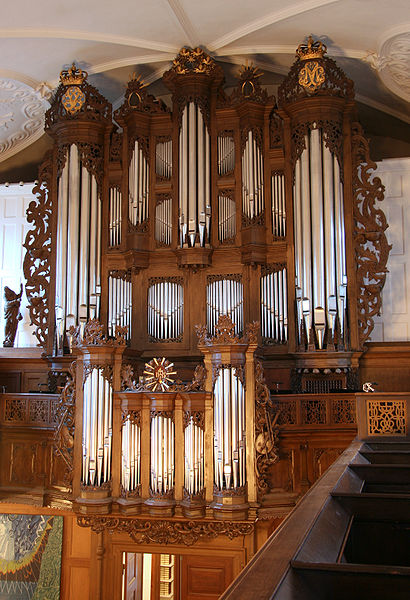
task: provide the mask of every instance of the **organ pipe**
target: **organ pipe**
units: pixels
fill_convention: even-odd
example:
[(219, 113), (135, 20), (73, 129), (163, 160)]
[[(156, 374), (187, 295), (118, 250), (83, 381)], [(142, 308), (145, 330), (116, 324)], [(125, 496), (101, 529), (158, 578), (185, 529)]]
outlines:
[(108, 335), (114, 337), (116, 326), (127, 327), (126, 339), (130, 341), (131, 337), (132, 309), (132, 285), (130, 273), (126, 273), (118, 275), (114, 272), (108, 277)]
[(111, 475), (112, 420), (112, 390), (110, 382), (104, 377), (102, 368), (94, 366), (85, 381), (83, 395), (83, 419), (82, 442), (82, 483), (86, 485), (99, 486), (110, 481)]
[(137, 139), (134, 144), (134, 148), (129, 167), (129, 219), (134, 226), (138, 226), (148, 219), (149, 194), (149, 165), (142, 148), (141, 142)]
[(58, 354), (63, 354), (64, 335), (69, 326), (78, 324), (81, 311), (82, 320), (95, 317), (99, 310), (101, 245), (101, 203), (95, 178), (83, 164), (77, 146), (73, 144), (67, 148), (65, 165), (58, 179), (57, 237), (56, 250), (56, 285), (55, 298), (56, 320), (56, 348)]
[(183, 332), (183, 287), (181, 283), (165, 280), (153, 282), (149, 287), (148, 292), (148, 334), (153, 341), (167, 340), (168, 341), (177, 341), (181, 339)]
[(110, 208), (109, 217), (109, 244), (112, 248), (121, 244), (121, 215), (122, 195), (120, 190), (116, 187), (110, 187), (109, 192), (109, 204)]
[(195, 421), (192, 415), (191, 415), (185, 428), (184, 435), (184, 445), (185, 469), (184, 474), (185, 488), (189, 495), (196, 495), (200, 493), (204, 486), (204, 434), (203, 430)]
[(295, 254), (298, 326), (299, 342), (303, 344), (301, 323), (303, 319), (309, 342), (314, 343), (318, 349), (324, 348), (328, 338), (331, 345), (336, 334), (335, 323), (339, 321), (342, 340), (345, 336), (345, 319), (347, 283), (345, 253), (345, 237), (343, 213), (343, 187), (338, 159), (327, 147), (323, 132), (320, 128), (312, 128), (305, 137), (305, 148), (295, 166), (294, 194)]
[(210, 223), (210, 152), (209, 133), (199, 106), (194, 102), (190, 102), (183, 110), (179, 140), (179, 210), (180, 246), (187, 247), (204, 246), (209, 243)]
[(172, 418), (165, 413), (154, 413), (151, 418), (151, 457), (150, 480), (150, 487), (153, 494), (160, 495), (164, 495), (174, 488), (174, 459), (175, 427)]
[(261, 304), (261, 333), (263, 338), (267, 341), (273, 341), (279, 343), (285, 343), (288, 338), (287, 292), (287, 282), (286, 269), (284, 267), (275, 271), (262, 276), (260, 282)]
[(286, 237), (286, 215), (285, 192), (285, 188), (284, 173), (273, 173), (271, 179), (272, 214), (272, 232), (275, 237)]
[(235, 146), (233, 137), (228, 135), (219, 135), (217, 139), (217, 145), (218, 175), (223, 176), (233, 172), (235, 165)]
[(214, 386), (214, 475), (216, 487), (221, 491), (244, 486), (246, 482), (245, 421), (244, 388), (241, 380), (237, 373), (237, 368), (229, 366), (222, 366), (219, 370)]
[(223, 277), (215, 279), (212, 275), (208, 280), (207, 289), (207, 327), (210, 334), (214, 335), (216, 323), (221, 315), (228, 315), (235, 325), (235, 334), (239, 335), (243, 329), (243, 284), (237, 276)]
[(219, 194), (218, 201), (218, 235), (219, 241), (223, 243), (228, 240), (234, 240), (236, 233), (236, 203), (231, 197), (223, 194)]
[(171, 178), (172, 174), (172, 140), (161, 142), (157, 142), (156, 147), (155, 165), (156, 169), (156, 175), (162, 178), (167, 179)]
[(245, 144), (244, 150), (242, 156), (242, 209), (245, 216), (252, 219), (260, 214), (264, 209), (263, 155), (252, 130), (249, 130)]
[(172, 198), (165, 198), (165, 199), (157, 203), (155, 213), (155, 240), (161, 245), (170, 246), (172, 241)]
[(141, 429), (138, 421), (133, 419), (128, 414), (122, 425), (122, 442), (121, 465), (121, 484), (124, 491), (129, 492), (135, 491), (139, 488), (141, 481)]

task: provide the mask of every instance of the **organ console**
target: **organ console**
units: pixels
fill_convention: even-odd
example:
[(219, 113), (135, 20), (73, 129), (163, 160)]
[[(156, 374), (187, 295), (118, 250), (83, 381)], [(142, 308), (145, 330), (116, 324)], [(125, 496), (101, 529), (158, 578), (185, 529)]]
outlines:
[[(130, 79), (122, 106), (115, 112), (75, 65), (63, 73), (46, 118), (46, 128), (55, 146), (43, 164), (28, 217), (34, 225), (26, 240), (26, 289), (36, 333), (54, 369), (67, 369), (67, 362), (76, 358), (75, 439), (71, 468), (72, 497), (80, 514), (105, 513), (117, 510), (130, 515), (145, 509), (155, 516), (182, 510), (188, 518), (213, 513), (216, 519), (244, 519), (254, 513), (266, 487), (266, 467), (255, 471), (255, 436), (260, 440), (259, 464), (273, 460), (272, 405), (265, 382), (255, 383), (255, 351), (264, 367), (267, 381), (281, 380), (292, 392), (314, 391), (313, 380), (326, 393), (337, 387), (356, 389), (358, 361), (379, 307), (389, 248), (385, 237), (386, 221), (375, 201), (382, 198), (382, 184), (373, 174), (366, 141), (355, 119), (353, 84), (326, 54), (326, 46), (311, 39), (298, 47), (296, 61), (278, 89), (275, 99), (260, 86), (260, 72), (253, 66), (242, 67), (236, 87), (229, 93), (224, 89), (223, 67), (202, 49), (183, 48), (161, 80), (173, 95), (170, 104), (149, 94), (140, 77)], [(162, 356), (175, 363), (184, 380), (150, 388), (145, 364), (150, 364), (159, 382), (169, 363), (149, 361)], [(204, 377), (189, 384), (195, 364), (203, 363)], [(125, 364), (132, 364), (136, 377), (126, 380), (121, 375)], [(200, 324), (198, 345), (193, 326)], [(246, 323), (260, 322), (260, 332)]]

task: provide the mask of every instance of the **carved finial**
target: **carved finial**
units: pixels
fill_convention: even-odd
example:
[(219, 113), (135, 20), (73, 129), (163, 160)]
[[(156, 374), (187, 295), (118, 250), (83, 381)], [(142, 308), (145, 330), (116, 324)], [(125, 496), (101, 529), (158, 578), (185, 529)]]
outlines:
[(80, 85), (88, 78), (88, 73), (75, 65), (74, 61), (72, 65), (69, 69), (60, 71), (60, 81), (63, 85), (67, 86), (72, 85)]
[(200, 73), (210, 74), (215, 69), (215, 61), (199, 47), (192, 49), (185, 47), (183, 47), (177, 56), (173, 61), (172, 68), (177, 74)]
[(256, 80), (264, 74), (257, 66), (255, 66), (251, 63), (249, 66), (247, 60), (245, 64), (241, 66), (239, 72), (239, 78), (242, 83), (241, 88), (242, 93), (245, 98), (251, 97), (255, 92), (257, 85), (259, 88), (259, 84)]
[(257, 334), (258, 334), (260, 323), (256, 321), (251, 322), (253, 323), (248, 323), (246, 327), (246, 336), (249, 344), (257, 344), (258, 342)]
[(323, 55), (327, 52), (327, 48), (325, 44), (319, 40), (314, 41), (310, 34), (307, 44), (302, 43), (297, 47), (296, 53), (300, 60), (304, 60), (319, 59), (323, 58)]

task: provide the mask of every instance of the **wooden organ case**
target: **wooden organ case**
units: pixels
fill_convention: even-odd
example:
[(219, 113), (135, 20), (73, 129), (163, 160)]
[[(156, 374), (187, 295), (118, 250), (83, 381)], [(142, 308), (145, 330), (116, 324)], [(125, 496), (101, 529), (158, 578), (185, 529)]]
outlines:
[[(385, 236), (386, 220), (375, 200), (383, 200), (383, 186), (373, 173), (367, 142), (356, 119), (353, 84), (326, 54), (326, 46), (311, 39), (298, 47), (296, 61), (273, 99), (261, 86), (257, 67), (242, 66), (237, 85), (229, 95), (224, 91), (222, 67), (201, 49), (182, 49), (162, 79), (172, 94), (172, 107), (150, 95), (139, 77), (129, 81), (122, 106), (115, 112), (76, 65), (64, 72), (46, 117), (46, 130), (55, 142), (53, 152), (44, 160), (28, 217), (35, 227), (27, 236), (25, 270), (31, 316), (53, 373), (72, 371), (58, 409), (55, 448), (65, 474), (53, 490), (56, 496), (73, 502), (82, 525), (126, 531), (135, 539), (145, 535), (137, 515), (171, 519), (201, 519), (201, 537), (249, 535), (257, 515), (284, 516), (269, 510), (274, 487), (299, 494), (320, 474), (307, 466), (313, 455), (306, 441), (306, 428), (327, 436), (324, 448), (345, 448), (355, 433), (354, 392), (358, 385), (359, 360), (379, 308), (389, 249)], [(149, 373), (162, 368), (159, 386), (149, 385)], [(172, 360), (182, 381), (166, 380)], [(106, 521), (108, 512), (123, 515), (122, 520)]]

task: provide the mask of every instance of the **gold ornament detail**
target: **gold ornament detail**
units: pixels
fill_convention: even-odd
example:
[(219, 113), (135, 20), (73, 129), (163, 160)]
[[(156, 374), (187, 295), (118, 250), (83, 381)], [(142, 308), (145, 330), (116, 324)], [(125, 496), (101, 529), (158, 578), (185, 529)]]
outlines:
[(372, 399), (367, 401), (368, 435), (406, 435), (406, 404), (404, 400), (374, 400)]
[(168, 390), (170, 386), (175, 380), (170, 377), (177, 374), (172, 369), (174, 365), (164, 358), (153, 358), (153, 360), (145, 364), (145, 368), (144, 372), (145, 378), (145, 388), (154, 391), (161, 391), (163, 392)]
[(83, 84), (88, 77), (88, 73), (76, 66), (74, 61), (72, 65), (69, 69), (60, 71), (60, 83), (66, 86), (79, 85)]
[(173, 62), (172, 68), (177, 74), (198, 73), (210, 74), (215, 69), (215, 61), (201, 49), (198, 47), (194, 49), (183, 47)]
[(321, 59), (327, 51), (327, 48), (325, 44), (319, 40), (314, 41), (312, 37), (313, 36), (309, 36), (307, 44), (300, 44), (297, 49), (296, 53), (300, 60), (304, 60)]
[(241, 66), (239, 72), (239, 78), (242, 83), (241, 88), (242, 93), (245, 98), (249, 98), (255, 93), (256, 89), (255, 83), (257, 79), (263, 75), (263, 73), (258, 67), (253, 65), (252, 63), (248, 65), (247, 60), (245, 64)]
[(323, 66), (319, 65), (318, 61), (312, 61), (306, 63), (301, 69), (299, 73), (298, 83), (309, 93), (315, 92), (325, 81), (325, 72)]

